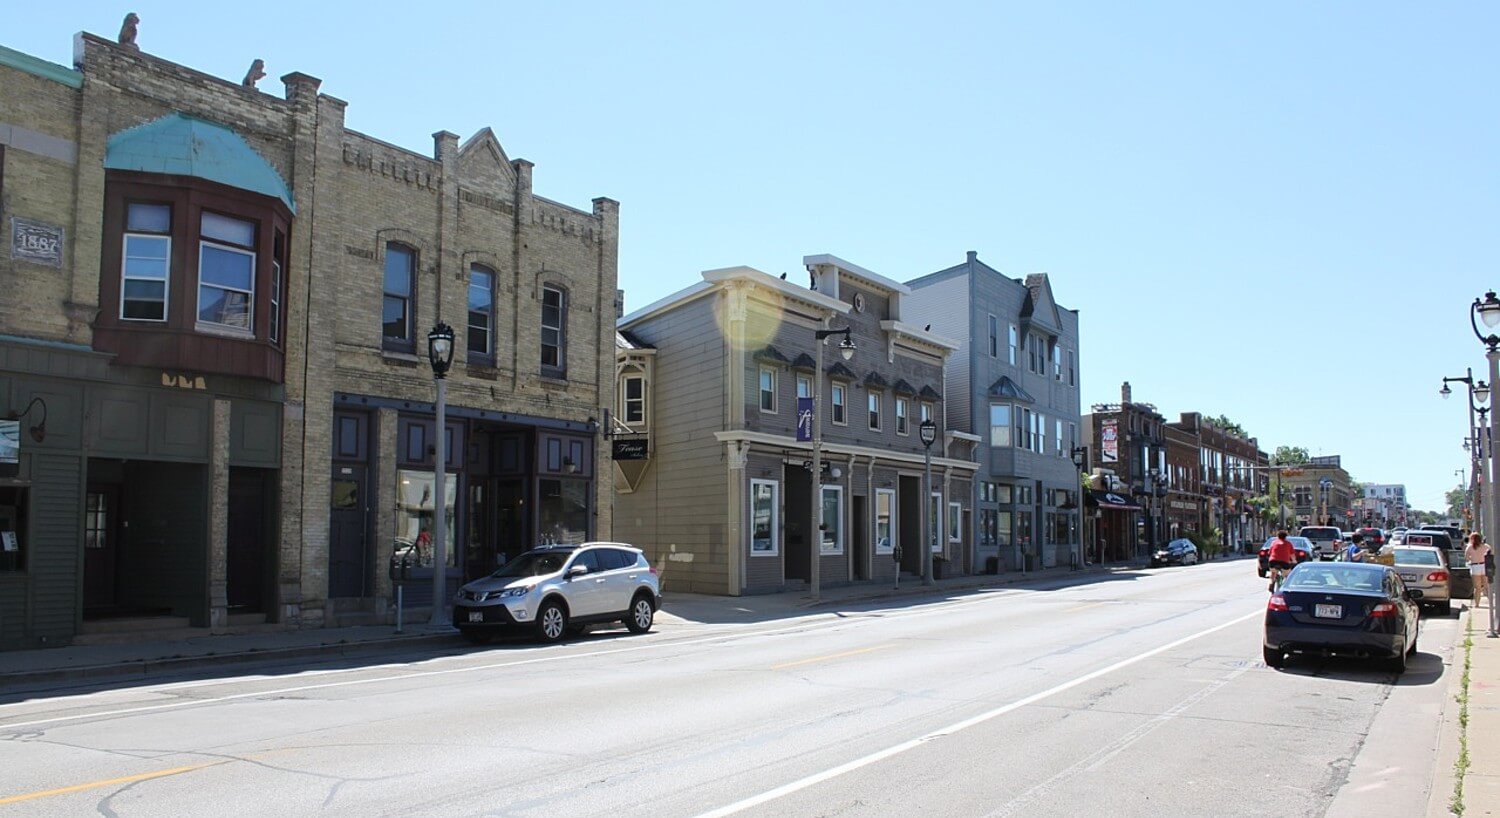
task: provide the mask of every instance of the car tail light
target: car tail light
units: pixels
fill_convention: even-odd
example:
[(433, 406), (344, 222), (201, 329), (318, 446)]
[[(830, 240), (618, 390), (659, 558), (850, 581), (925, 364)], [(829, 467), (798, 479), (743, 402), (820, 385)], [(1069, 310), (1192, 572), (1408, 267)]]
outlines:
[(1272, 595), (1268, 600), (1267, 611), (1287, 611), (1288, 607), (1284, 598), (1280, 593)]
[(649, 567), (649, 572), (653, 575), (658, 575), (658, 570), (654, 564)]
[(1427, 574), (1427, 581), (1436, 582), (1446, 582), (1449, 578), (1449, 574), (1444, 571), (1437, 571)]
[(1394, 604), (1388, 602), (1376, 605), (1371, 611), (1369, 615), (1372, 618), (1377, 618), (1394, 617), (1398, 611)]

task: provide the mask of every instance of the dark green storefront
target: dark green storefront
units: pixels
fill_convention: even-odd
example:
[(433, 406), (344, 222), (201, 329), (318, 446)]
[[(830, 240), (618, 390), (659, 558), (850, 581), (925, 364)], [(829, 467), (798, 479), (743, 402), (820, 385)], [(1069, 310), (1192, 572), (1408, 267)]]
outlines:
[(91, 623), (107, 623), (113, 618), (170, 618), (197, 629), (218, 623), (229, 608), (271, 610), (277, 558), (281, 407), (279, 387), (237, 378), (189, 376), (111, 365), (111, 356), (80, 346), (0, 336), (0, 418), (19, 416), (19, 462), (0, 462), (0, 650), (66, 645)]

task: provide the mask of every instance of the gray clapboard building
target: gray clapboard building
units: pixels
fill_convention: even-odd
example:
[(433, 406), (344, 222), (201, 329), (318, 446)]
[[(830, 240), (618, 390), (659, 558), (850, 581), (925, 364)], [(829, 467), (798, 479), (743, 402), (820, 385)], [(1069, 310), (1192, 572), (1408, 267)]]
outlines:
[(977, 449), (975, 537), (977, 566), (983, 571), (1068, 564), (1079, 542), (1079, 474), (1071, 455), (1080, 442), (1079, 314), (1056, 303), (1046, 274), (1012, 278), (986, 265), (971, 250), (962, 264), (906, 282), (911, 290), (903, 305), (909, 322), (961, 341), (958, 350), (950, 357), (946, 377), (946, 422), (950, 428), (974, 432), (985, 441)]
[[(701, 282), (624, 317), (618, 322), (617, 403), (612, 423), (617, 477), (613, 537), (646, 548), (669, 590), (735, 595), (806, 588), (816, 546), (820, 586), (892, 581), (899, 571), (913, 577), (921, 573), (923, 447), (918, 432), (923, 417), (933, 417), (938, 434), (932, 449), (931, 536), (938, 573), (972, 570), (972, 449), (978, 438), (950, 426), (943, 392), (945, 360), (960, 344), (904, 318), (908, 287), (830, 255), (807, 256), (808, 288), (747, 267), (706, 271)], [(799, 398), (813, 397), (815, 379), (821, 379), (818, 410), (822, 415), (824, 473), (816, 505), (820, 508), (818, 536), (810, 536), (813, 518), (812, 443), (797, 434)], [(838, 339), (827, 339), (822, 372), (816, 372), (815, 330), (848, 327), (856, 350), (847, 362), (837, 352)]]

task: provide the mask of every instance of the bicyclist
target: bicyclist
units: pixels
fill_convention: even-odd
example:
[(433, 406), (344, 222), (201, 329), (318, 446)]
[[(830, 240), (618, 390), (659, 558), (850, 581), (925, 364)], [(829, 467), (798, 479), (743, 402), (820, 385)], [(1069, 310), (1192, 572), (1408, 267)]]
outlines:
[(1284, 529), (1278, 531), (1275, 539), (1271, 542), (1268, 555), (1268, 564), (1271, 580), (1269, 589), (1274, 592), (1279, 586), (1287, 571), (1294, 567), (1295, 561), (1295, 550), (1293, 545), (1287, 538), (1287, 533)]

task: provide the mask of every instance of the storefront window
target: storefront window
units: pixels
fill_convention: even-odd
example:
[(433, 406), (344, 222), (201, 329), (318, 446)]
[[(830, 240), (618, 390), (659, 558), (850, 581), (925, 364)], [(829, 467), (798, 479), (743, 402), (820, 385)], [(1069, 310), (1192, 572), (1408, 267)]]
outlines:
[(1029, 547), (1032, 543), (1032, 513), (1028, 511), (1024, 511), (1015, 513), (1015, 532), (1016, 542), (1023, 547)]
[(775, 481), (761, 480), (752, 480), (751, 489), (752, 511), (752, 532), (751, 553), (755, 555), (769, 556), (778, 553), (777, 493), (778, 485)]
[(894, 549), (893, 534), (893, 517), (895, 505), (895, 491), (890, 489), (876, 489), (876, 544), (875, 551), (879, 554), (892, 554)]
[(26, 566), (27, 533), (25, 523), (25, 513), (27, 494), (27, 488), (0, 486), (0, 573), (24, 571)]
[(821, 554), (838, 554), (843, 552), (842, 521), (842, 507), (843, 495), (841, 486), (822, 486), (822, 513)]
[(1013, 532), (1013, 516), (1012, 512), (1006, 511), (1002, 511), (997, 514), (997, 521), (996, 544), (1000, 546), (1010, 546), (1013, 542), (1012, 538)]
[(943, 542), (941, 537), (943, 514), (943, 504), (941, 492), (931, 492), (928, 514), (928, 537), (931, 548), (934, 554), (942, 553)]
[(998, 526), (998, 512), (992, 509), (980, 509), (980, 547), (993, 547), (997, 544)]
[(950, 542), (961, 542), (962, 538), (962, 508), (960, 503), (954, 502), (950, 502), (948, 506), (948, 538)]
[(589, 528), (589, 481), (545, 479), (539, 481), (540, 496), (538, 505), (539, 525), (539, 535), (543, 542), (577, 544), (587, 541)]
[[(399, 470), (397, 474), (397, 518), (396, 545), (398, 553), (405, 549), (410, 551), (418, 566), (431, 567), (433, 562), (433, 550), (432, 530), (435, 519), (434, 500), (435, 481), (433, 472)], [(456, 565), (456, 548), (455, 507), (457, 496), (457, 476), (450, 473), (446, 478), (444, 499), (447, 540), (445, 547), (445, 563), (449, 568)]]

